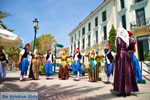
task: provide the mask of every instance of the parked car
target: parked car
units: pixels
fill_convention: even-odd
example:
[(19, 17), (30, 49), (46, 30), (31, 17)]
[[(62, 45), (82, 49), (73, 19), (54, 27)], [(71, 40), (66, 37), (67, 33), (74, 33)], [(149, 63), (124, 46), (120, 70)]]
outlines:
[[(86, 71), (86, 67), (85, 64), (81, 63), (82, 75), (83, 76), (84, 76)], [(72, 67), (73, 63), (69, 63), (68, 66), (69, 73), (73, 72), (72, 71)]]

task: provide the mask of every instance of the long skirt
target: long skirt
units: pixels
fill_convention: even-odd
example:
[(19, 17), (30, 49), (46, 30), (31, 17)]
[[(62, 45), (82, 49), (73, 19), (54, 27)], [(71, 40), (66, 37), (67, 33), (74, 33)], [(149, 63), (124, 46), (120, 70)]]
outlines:
[(52, 69), (53, 64), (49, 62), (46, 62), (45, 65), (45, 72), (46, 76), (49, 76), (53, 74)]
[(59, 76), (58, 74), (59, 78), (64, 79), (64, 80), (69, 78), (69, 73), (67, 64), (61, 64), (60, 67), (59, 72)]
[(37, 59), (33, 59), (30, 67), (29, 78), (36, 79), (38, 79), (39, 75), (39, 60)]
[(105, 72), (108, 77), (111, 75), (113, 75), (113, 63), (107, 64), (109, 63), (105, 62), (105, 67), (104, 68)]
[(93, 61), (91, 61), (91, 63), (89, 67), (89, 81), (95, 82), (98, 81), (99, 77), (98, 69), (98, 65), (96, 63), (95, 65)]
[(133, 66), (136, 79), (137, 82), (142, 80), (142, 76), (141, 71), (138, 60), (137, 59), (135, 55), (134, 54), (130, 54), (130, 56)]
[(21, 75), (25, 75), (26, 71), (27, 73), (28, 67), (28, 59), (24, 59), (24, 57), (21, 61), (20, 65), (19, 66), (21, 73)]
[(81, 75), (82, 73), (81, 65), (79, 61), (74, 61), (73, 65), (72, 66), (73, 74), (77, 75), (78, 70)]
[(114, 83), (114, 90), (119, 92), (121, 94), (130, 94), (128, 93), (139, 91), (138, 88), (136, 81), (134, 72), (132, 64), (129, 53), (125, 50), (122, 49), (120, 52), (121, 53), (117, 53), (115, 66), (115, 70)]

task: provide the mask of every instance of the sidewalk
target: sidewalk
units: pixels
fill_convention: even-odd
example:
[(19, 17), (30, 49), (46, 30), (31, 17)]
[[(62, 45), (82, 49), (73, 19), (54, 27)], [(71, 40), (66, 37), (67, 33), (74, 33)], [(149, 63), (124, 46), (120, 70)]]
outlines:
[(88, 82), (88, 75), (82, 76), (81, 75), (80, 81), (74, 81), (75, 76), (71, 75), (69, 79), (70, 80), (59, 80), (57, 76), (51, 76), (51, 79), (49, 80), (44, 79), (47, 77), (41, 75), (39, 80), (31, 80), (26, 77), (26, 81), (22, 82), (19, 81), (19, 72), (10, 72), (8, 73), (7, 74), (7, 78), (6, 80), (1, 82), (0, 87), (0, 92), (6, 92), (10, 91), (19, 92), (38, 92), (39, 94), (39, 100), (150, 100), (150, 85), (149, 83), (145, 84), (138, 84), (140, 92), (134, 93), (133, 92), (131, 96), (123, 97), (116, 96), (114, 91), (113, 90), (113, 85), (111, 84), (104, 84), (106, 83), (102, 82), (106, 80), (106, 78), (105, 74), (100, 74), (100, 78), (101, 76), (103, 81), (96, 82), (97, 83)]

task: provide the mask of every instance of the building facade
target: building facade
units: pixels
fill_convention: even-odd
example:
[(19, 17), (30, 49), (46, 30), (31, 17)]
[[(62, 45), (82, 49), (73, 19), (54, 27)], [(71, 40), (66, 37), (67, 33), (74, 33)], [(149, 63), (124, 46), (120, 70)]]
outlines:
[[(149, 52), (150, 48), (149, 44), (150, 40), (149, 41), (150, 35), (150, 13), (147, 11), (150, 10), (150, 0), (104, 0), (102, 4), (99, 6), (86, 17), (73, 31), (69, 33), (70, 41), (69, 53), (72, 54), (74, 53), (77, 47), (79, 47), (82, 54), (83, 53), (87, 54), (93, 49), (94, 49), (100, 54), (104, 54), (105, 52), (105, 48), (108, 43), (109, 31), (111, 30), (112, 26), (113, 24), (116, 30), (120, 25), (123, 27), (128, 30), (133, 32), (137, 40), (137, 45), (136, 43), (137, 50), (135, 54), (139, 57), (140, 60), (144, 60), (144, 55)], [(88, 59), (83, 57), (82, 62), (86, 64), (88, 63)]]

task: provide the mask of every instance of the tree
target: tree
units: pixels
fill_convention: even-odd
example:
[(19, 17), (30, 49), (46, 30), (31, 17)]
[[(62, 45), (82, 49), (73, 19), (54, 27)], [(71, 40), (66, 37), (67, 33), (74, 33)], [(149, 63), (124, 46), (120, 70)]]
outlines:
[[(51, 48), (52, 49), (57, 42), (56, 41), (54, 37), (55, 36), (53, 36), (50, 34), (43, 34), (37, 38), (36, 39), (35, 44), (35, 48), (38, 49), (41, 55), (45, 54), (48, 49)], [(31, 43), (31, 52), (33, 49), (34, 39)]]
[(116, 31), (113, 25), (112, 26), (112, 27), (109, 33), (109, 38), (108, 43), (112, 46), (111, 50), (115, 52), (116, 50), (115, 44), (116, 36)]
[(5, 18), (6, 17), (11, 15), (8, 13), (7, 13), (0, 11), (0, 27), (6, 29), (8, 28), (3, 24), (3, 23), (1, 19)]

